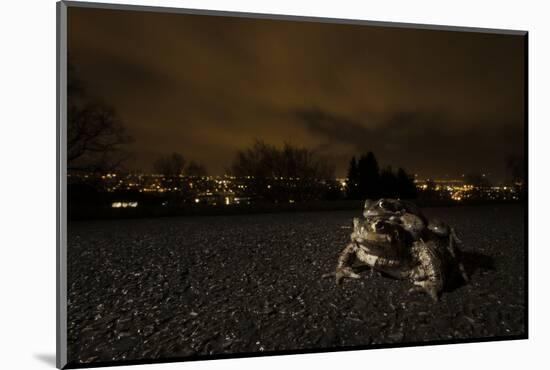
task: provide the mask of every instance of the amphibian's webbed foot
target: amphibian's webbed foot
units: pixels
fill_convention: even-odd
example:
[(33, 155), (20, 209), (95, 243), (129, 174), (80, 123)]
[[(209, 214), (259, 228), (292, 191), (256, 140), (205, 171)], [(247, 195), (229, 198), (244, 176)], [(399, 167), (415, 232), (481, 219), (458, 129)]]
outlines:
[(355, 258), (357, 250), (357, 246), (353, 243), (349, 243), (342, 251), (339, 256), (337, 265), (336, 270), (334, 273), (322, 275), (325, 277), (334, 276), (336, 279), (336, 283), (340, 284), (342, 279), (347, 277), (356, 279), (360, 277), (359, 275), (352, 270), (351, 265)]
[(334, 272), (325, 274), (322, 275), (322, 278), (335, 277), (336, 281), (337, 284), (341, 284), (341, 282), (343, 278), (350, 278), (357, 279), (361, 276), (351, 270), (353, 269), (347, 267), (346, 268), (342, 268), (338, 269)]
[(438, 302), (439, 300), (439, 293), (437, 287), (429, 282), (430, 281), (420, 281), (413, 283), (416, 285), (411, 288), (410, 288), (408, 292), (408, 294), (421, 292), (422, 293), (426, 293), (431, 297), (434, 302)]
[(336, 284), (340, 284), (343, 278), (351, 278), (356, 279), (360, 278), (360, 275), (352, 271), (352, 269), (348, 267), (339, 269), (335, 272)]
[(428, 286), (424, 288), (427, 294), (428, 293), (434, 302), (438, 302), (439, 300), (439, 293), (435, 286)]
[(456, 253), (461, 251), (456, 249), (456, 244), (460, 244), (464, 243), (457, 237), (455, 230), (451, 227), (450, 229), (449, 242), (448, 248), (452, 256), (457, 262), (460, 273), (462, 277), (465, 282), (469, 282), (469, 277), (467, 274), (463, 264), (461, 260), (461, 253)]
[(461, 275), (463, 279), (466, 283), (470, 281), (469, 277), (464, 267), (462, 262), (459, 262), (458, 265), (458, 267), (460, 271)]

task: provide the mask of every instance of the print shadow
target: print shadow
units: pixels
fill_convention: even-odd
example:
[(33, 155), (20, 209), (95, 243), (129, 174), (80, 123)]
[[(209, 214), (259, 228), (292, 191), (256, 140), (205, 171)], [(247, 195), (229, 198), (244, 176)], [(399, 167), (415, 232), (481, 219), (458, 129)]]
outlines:
[(36, 359), (49, 366), (54, 367), (56, 366), (56, 355), (52, 353), (48, 353), (48, 354), (43, 353), (41, 354), (34, 354), (34, 356)]
[[(461, 251), (460, 258), (462, 262), (467, 275), (471, 279), (474, 274), (479, 271), (494, 271), (495, 269), (494, 259), (491, 257), (482, 253)], [(452, 291), (457, 289), (467, 284), (468, 283), (462, 277), (459, 271), (453, 271), (451, 278), (447, 286), (446, 291)]]

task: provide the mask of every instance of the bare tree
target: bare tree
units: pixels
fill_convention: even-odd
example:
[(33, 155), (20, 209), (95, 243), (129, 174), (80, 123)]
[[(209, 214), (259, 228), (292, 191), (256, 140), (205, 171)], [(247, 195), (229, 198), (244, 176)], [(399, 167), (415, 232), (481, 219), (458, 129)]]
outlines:
[(178, 153), (174, 153), (162, 156), (155, 161), (153, 165), (153, 168), (156, 173), (161, 174), (165, 176), (176, 176), (183, 175), (186, 163), (186, 162), (182, 155)]
[(75, 105), (69, 106), (67, 136), (67, 154), (68, 170), (97, 171), (118, 169), (131, 155), (122, 149), (124, 145), (132, 142), (132, 138), (128, 134), (125, 127), (118, 118), (113, 108), (97, 103), (95, 104), (87, 104), (81, 107)]
[(187, 166), (185, 170), (186, 175), (192, 177), (203, 177), (207, 175), (207, 171), (204, 165), (201, 164), (194, 161), (191, 161)]
[(517, 155), (509, 155), (506, 160), (506, 167), (509, 178), (513, 183), (519, 184), (523, 184), (525, 177), (525, 161), (521, 156)]
[(525, 166), (525, 161), (523, 157), (519, 155), (509, 155), (506, 161), (506, 167), (509, 179), (512, 181), (519, 195), (520, 199), (525, 199), (527, 189), (526, 185)]
[(248, 178), (248, 189), (249, 195), (275, 201), (316, 199), (321, 198), (328, 188), (327, 183), (334, 180), (334, 169), (324, 158), (320, 157), (317, 153), (306, 148), (296, 147), (286, 143), (282, 149), (258, 140), (250, 147), (238, 152), (232, 164), (231, 171), (235, 176)]
[(67, 151), (67, 165), (69, 171), (104, 171), (117, 169), (131, 156), (123, 149), (125, 145), (131, 143), (132, 139), (113, 108), (105, 104), (97, 102), (88, 95), (82, 82), (75, 75), (75, 67), (69, 63), (67, 89), (68, 94)]
[(306, 148), (295, 147), (288, 143), (285, 143), (282, 149), (259, 140), (256, 140), (252, 146), (244, 150), (238, 151), (237, 155), (232, 166), (232, 172), (237, 176), (253, 176), (261, 178), (272, 178), (276, 177), (291, 178), (316, 179), (320, 180), (333, 178), (334, 171), (333, 167), (329, 164), (315, 152)]

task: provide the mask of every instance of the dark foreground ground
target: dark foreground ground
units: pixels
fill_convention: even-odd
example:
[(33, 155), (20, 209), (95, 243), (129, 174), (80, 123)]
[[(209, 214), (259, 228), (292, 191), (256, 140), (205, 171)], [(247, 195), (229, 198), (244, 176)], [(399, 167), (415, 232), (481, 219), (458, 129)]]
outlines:
[(349, 238), (351, 218), (360, 212), (281, 213), (257, 215), (76, 222), (69, 224), (68, 267), (69, 304), (68, 311), (68, 358), (71, 363), (196, 356), (326, 348), (524, 335), (525, 331), (524, 312), (524, 223), (522, 207), (501, 205), (426, 209), (426, 215), (440, 218), (455, 226), (464, 243), (465, 265), (471, 276), (471, 283), (456, 284), (443, 294), (439, 304), (420, 293), (408, 293), (409, 283), (363, 272), (360, 280), (348, 280), (338, 287), (332, 279), (321, 279), (322, 274), (333, 271), (337, 256)]

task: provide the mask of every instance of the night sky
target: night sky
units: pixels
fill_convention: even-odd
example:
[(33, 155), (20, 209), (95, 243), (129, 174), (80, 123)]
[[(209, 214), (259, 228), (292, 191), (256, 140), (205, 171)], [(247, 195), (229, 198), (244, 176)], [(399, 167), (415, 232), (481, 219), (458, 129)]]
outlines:
[(331, 160), (339, 177), (344, 175), (352, 155), (372, 150), (382, 165), (400, 166), (421, 177), (455, 177), (472, 172), (490, 173), (495, 180), (504, 179), (506, 158), (511, 155), (522, 155), (524, 139), (524, 36), (318, 23), (78, 8), (69, 7), (69, 60), (88, 93), (113, 106), (136, 141), (129, 147), (136, 157), (127, 165), (132, 169), (150, 170), (152, 162), (161, 155), (179, 151), (187, 159), (203, 163), (211, 174), (223, 174), (237, 151), (252, 144), (255, 138), (277, 145), (287, 142), (316, 150)]

